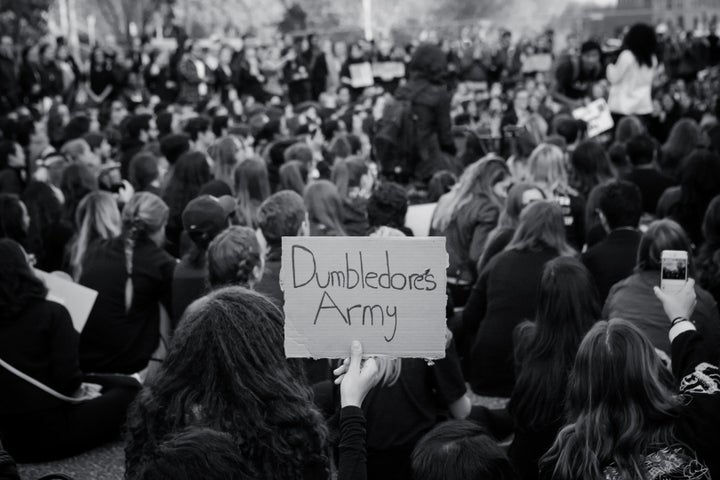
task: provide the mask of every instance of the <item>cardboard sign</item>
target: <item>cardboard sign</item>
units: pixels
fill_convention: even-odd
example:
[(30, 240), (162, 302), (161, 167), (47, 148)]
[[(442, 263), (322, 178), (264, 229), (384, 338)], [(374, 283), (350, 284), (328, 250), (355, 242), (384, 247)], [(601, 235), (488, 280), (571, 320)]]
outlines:
[(374, 81), (371, 63), (365, 62), (364, 63), (350, 64), (349, 68), (351, 80), (351, 86), (354, 88), (365, 88), (374, 85)]
[(396, 79), (405, 77), (405, 65), (401, 62), (377, 62), (372, 64), (372, 69), (374, 77), (384, 81), (390, 81)]
[(282, 262), (280, 278), (285, 300), (285, 353), (288, 358), (344, 358), (348, 356), (351, 342), (356, 339), (362, 343), (364, 354), (411, 358), (439, 359), (445, 357), (445, 342), (446, 270), (448, 263), (444, 237), (415, 238), (401, 237), (376, 238), (360, 237), (282, 237)]
[(48, 289), (47, 299), (63, 305), (68, 311), (70, 315), (75, 329), (81, 333), (88, 319), (90, 313), (94, 305), (98, 292), (76, 283), (68, 279), (36, 269), (35, 272), (38, 277), (43, 280)]
[(551, 54), (535, 54), (527, 57), (523, 60), (522, 69), (523, 73), (546, 72), (551, 71), (553, 63), (553, 59)]
[(430, 232), (432, 218), (437, 205), (437, 203), (430, 203), (426, 204), (413, 205), (409, 207), (406, 216), (405, 225), (412, 230), (415, 237), (427, 237)]
[(576, 109), (572, 112), (575, 119), (584, 121), (587, 125), (587, 132), (590, 139), (614, 128), (614, 122), (608, 106), (604, 99), (598, 99), (584, 107)]

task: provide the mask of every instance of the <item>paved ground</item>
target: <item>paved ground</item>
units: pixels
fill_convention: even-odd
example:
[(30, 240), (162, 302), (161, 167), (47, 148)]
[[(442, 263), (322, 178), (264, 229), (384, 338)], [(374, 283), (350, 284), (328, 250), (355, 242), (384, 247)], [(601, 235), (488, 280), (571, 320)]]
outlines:
[(23, 464), (18, 466), (20, 475), (23, 480), (34, 480), (51, 473), (60, 473), (71, 476), (76, 480), (123, 480), (124, 474), (124, 458), (123, 445), (120, 441), (104, 446), (74, 457), (60, 461), (36, 464)]

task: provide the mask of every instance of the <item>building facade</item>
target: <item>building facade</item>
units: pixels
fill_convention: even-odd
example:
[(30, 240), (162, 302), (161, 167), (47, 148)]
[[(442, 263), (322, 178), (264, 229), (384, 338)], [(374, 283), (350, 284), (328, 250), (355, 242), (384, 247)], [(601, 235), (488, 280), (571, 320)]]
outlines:
[[(670, 26), (676, 27), (683, 30), (705, 30), (709, 28), (716, 28), (720, 19), (720, 0), (653, 0), (653, 18), (656, 23), (665, 23)], [(645, 1), (643, 0), (629, 0), (630, 2), (635, 1)], [(623, 4), (627, 0), (620, 0)]]

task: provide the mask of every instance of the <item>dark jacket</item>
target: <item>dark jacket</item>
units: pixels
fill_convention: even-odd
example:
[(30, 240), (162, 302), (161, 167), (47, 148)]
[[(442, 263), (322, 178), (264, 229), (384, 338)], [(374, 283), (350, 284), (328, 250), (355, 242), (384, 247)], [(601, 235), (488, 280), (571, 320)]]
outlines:
[(125, 307), (125, 291), (126, 279), (124, 237), (114, 239), (92, 243), (88, 249), (83, 264), (83, 272), (79, 283), (97, 291), (98, 296), (82, 334), (80, 345), (80, 358), (84, 371), (96, 373), (134, 373), (144, 369), (159, 343), (159, 309), (161, 302), (172, 317), (172, 281), (176, 260), (148, 239), (136, 241), (133, 257), (133, 303), (128, 313)]
[(408, 83), (397, 90), (396, 97), (400, 99), (409, 99), (412, 103), (416, 121), (416, 134), (417, 146), (414, 177), (418, 180), (425, 181), (438, 171), (449, 168), (451, 157), (455, 155), (456, 149), (451, 132), (451, 123), (450, 112), (451, 96), (444, 82), (444, 78), (447, 68), (447, 61), (444, 53), (436, 46), (424, 44), (418, 47), (409, 66), (411, 74)]
[(666, 189), (672, 187), (674, 182), (671, 178), (666, 176), (654, 168), (634, 168), (624, 179), (634, 184), (639, 188), (642, 197), (643, 211), (646, 213), (655, 214), (658, 206), (658, 201)]
[[(65, 307), (57, 303), (45, 300), (31, 303), (15, 320), (0, 322), (0, 356), (8, 363), (17, 369), (65, 395), (72, 395), (80, 386), (82, 374), (79, 367), (78, 352), (79, 335), (74, 329), (69, 313)], [(64, 405), (64, 402), (51, 396), (6, 370), (0, 366), (0, 384), (3, 392), (0, 396), (0, 415), (18, 414), (51, 409)]]
[(556, 252), (551, 250), (533, 251), (508, 250), (496, 255), (483, 271), (474, 286), (463, 314), (463, 325), (459, 340), (466, 350), (462, 353), (470, 356), (470, 381), (473, 391), (479, 395), (509, 397), (514, 386), (515, 378), (513, 351), (513, 331), (520, 322), (534, 318), (540, 282), (545, 263), (558, 256)]
[[(668, 320), (663, 310), (662, 305), (655, 297), (652, 287), (660, 285), (660, 271), (644, 271), (635, 274), (618, 283), (611, 288), (603, 309), (602, 318), (610, 319), (615, 318), (621, 318), (630, 322), (643, 331), (654, 347), (669, 353), (670, 345), (667, 334), (667, 326)], [(720, 315), (714, 299), (707, 291), (696, 285), (697, 305), (691, 318), (706, 341), (720, 352)]]
[(582, 260), (595, 280), (599, 295), (600, 304), (604, 303), (612, 286), (631, 275), (636, 264), (638, 248), (642, 235), (638, 230), (622, 229), (613, 231), (603, 240), (585, 252), (582, 256)]
[(266, 256), (262, 279), (255, 285), (254, 289), (258, 292), (263, 294), (269, 298), (277, 306), (282, 309), (284, 304), (284, 295), (280, 285), (280, 274), (282, 251), (280, 245), (270, 245)]
[(477, 275), (476, 271), (478, 262), (484, 250), (488, 235), (497, 225), (500, 212), (500, 208), (489, 200), (486, 196), (477, 195), (455, 212), (444, 234), (446, 238), (446, 247), (449, 254), (449, 262), (448, 275), (465, 283), (473, 283)]

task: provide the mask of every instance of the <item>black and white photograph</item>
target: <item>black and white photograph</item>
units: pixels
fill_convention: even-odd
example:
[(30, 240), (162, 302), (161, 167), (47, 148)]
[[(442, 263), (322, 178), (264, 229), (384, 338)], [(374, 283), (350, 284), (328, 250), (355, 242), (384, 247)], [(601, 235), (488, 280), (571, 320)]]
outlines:
[(709, 480), (720, 473), (720, 0), (0, 0), (0, 480)]

